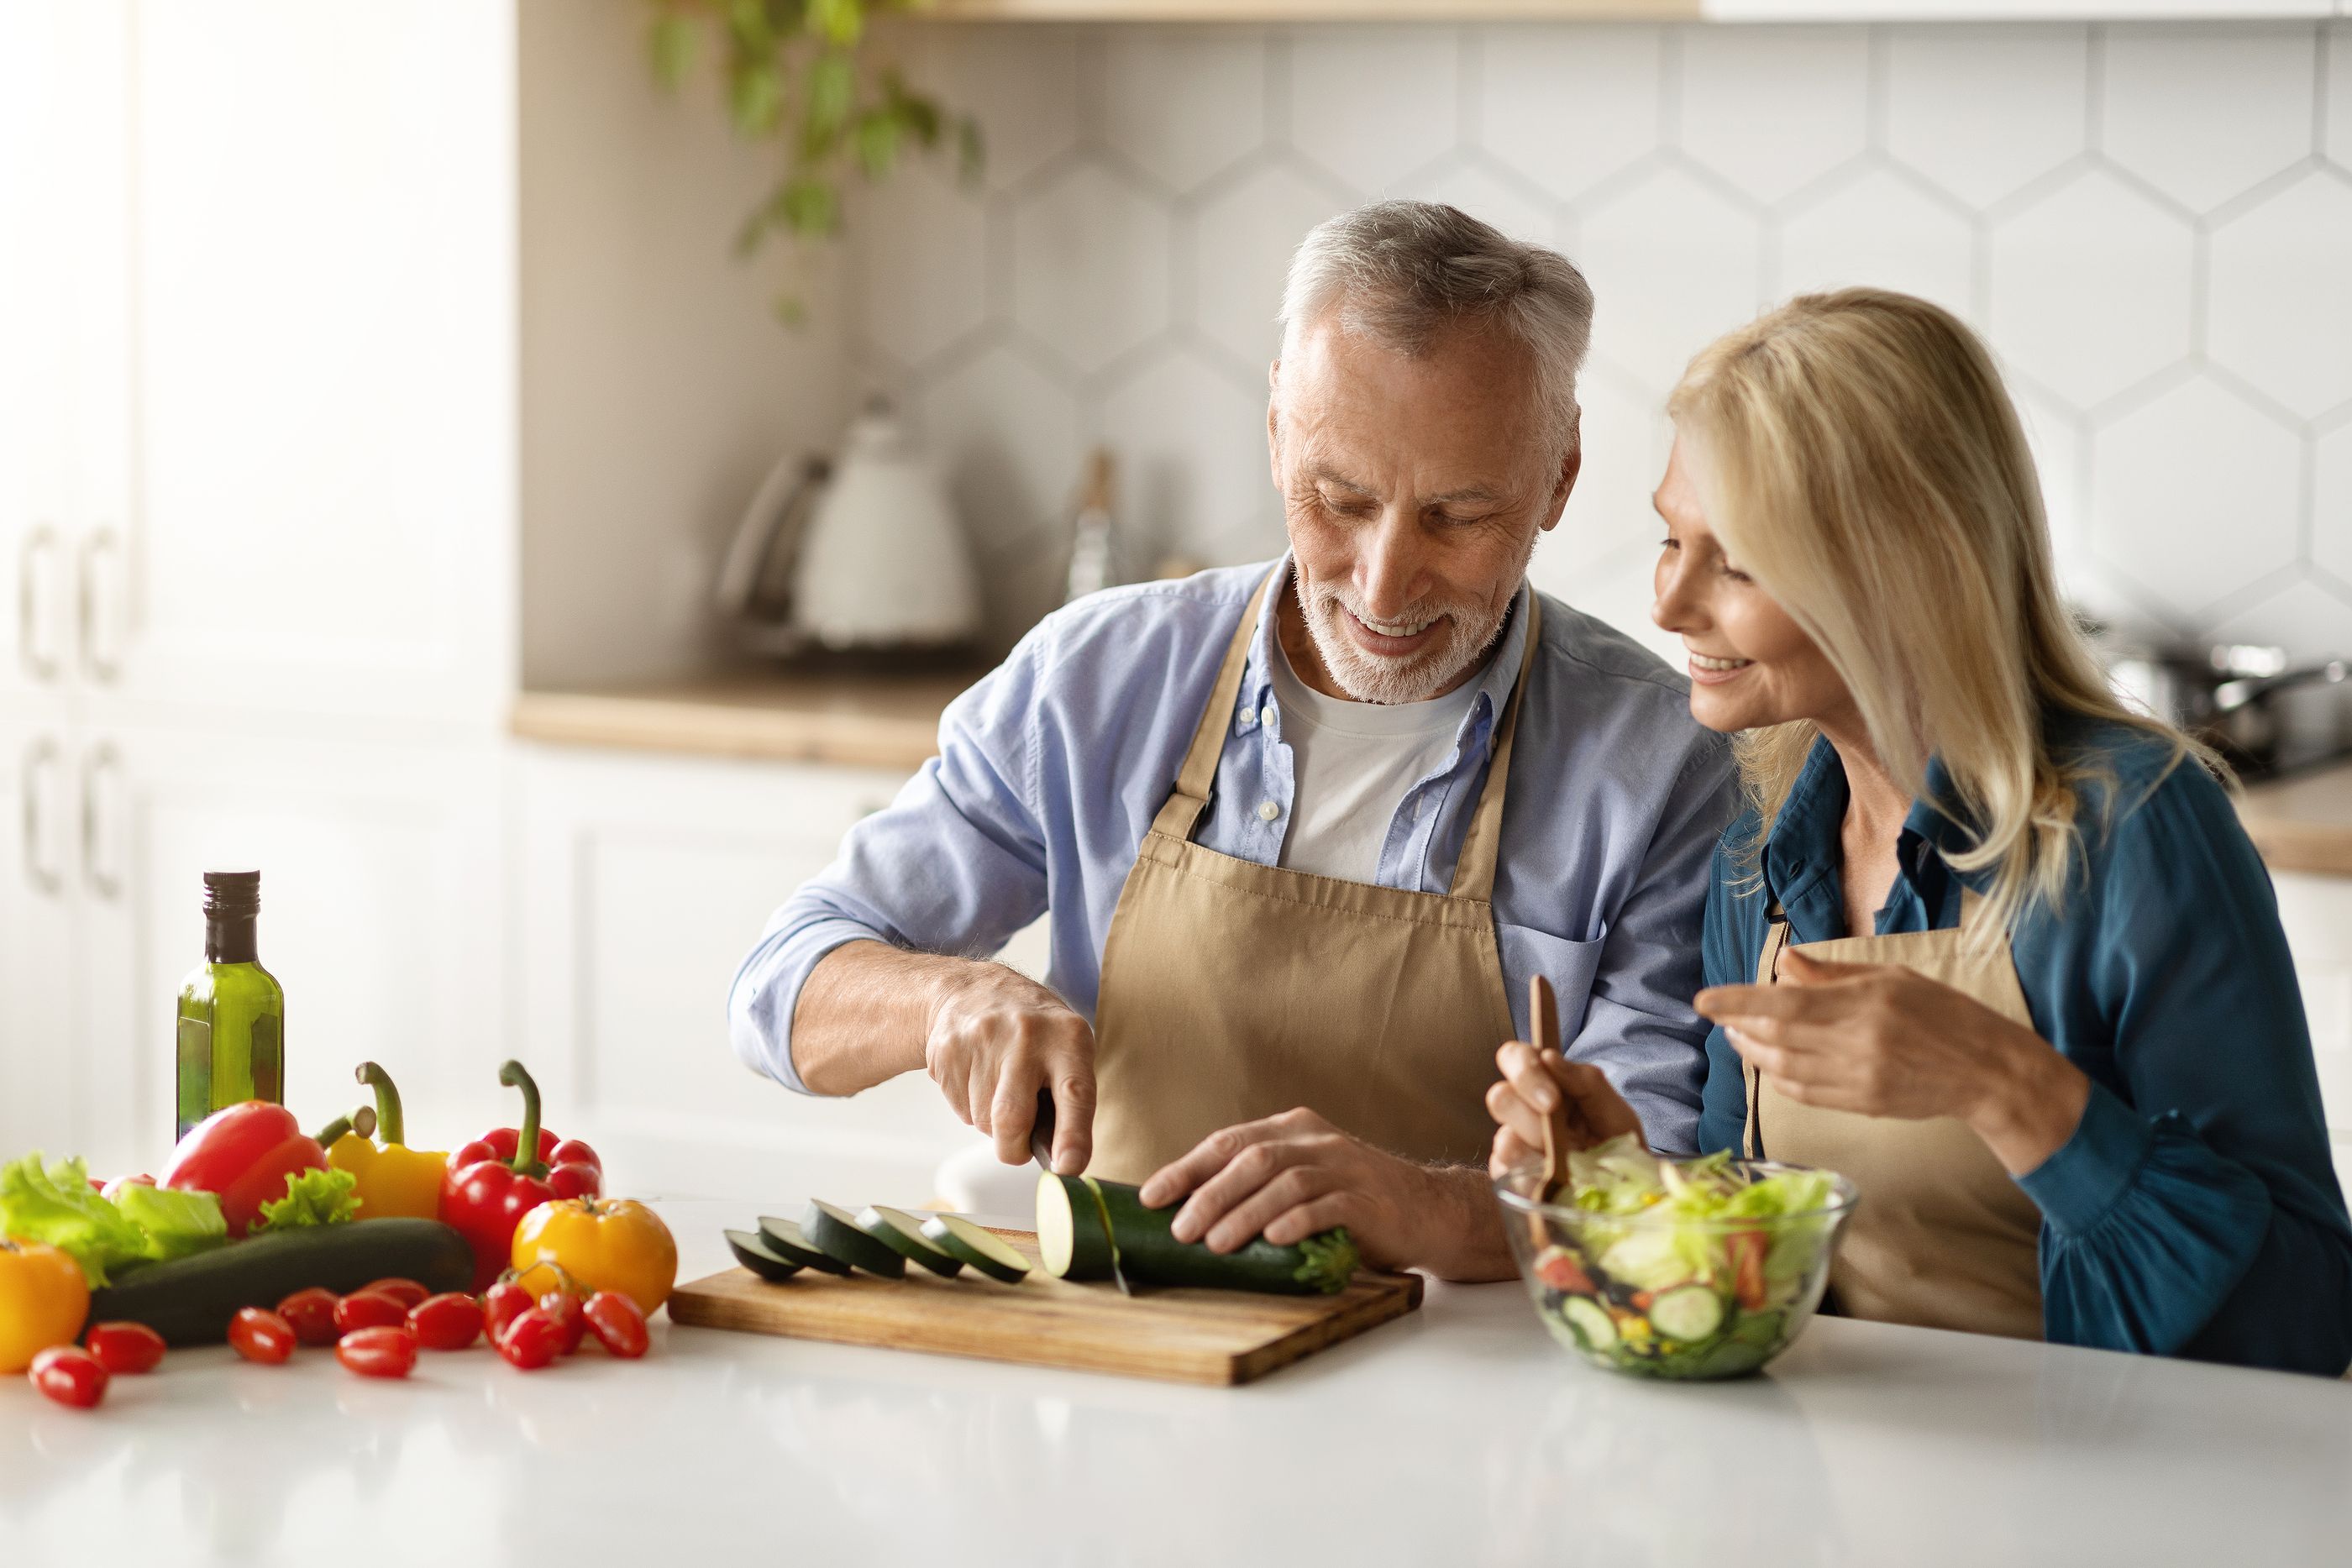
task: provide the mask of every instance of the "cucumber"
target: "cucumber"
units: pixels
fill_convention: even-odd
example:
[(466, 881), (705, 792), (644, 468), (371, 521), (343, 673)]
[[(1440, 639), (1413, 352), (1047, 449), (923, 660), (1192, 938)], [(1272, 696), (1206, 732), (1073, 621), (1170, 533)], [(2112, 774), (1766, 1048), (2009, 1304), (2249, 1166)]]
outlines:
[(1130, 1281), (1169, 1286), (1194, 1286), (1289, 1293), (1333, 1292), (1344, 1288), (1355, 1267), (1356, 1249), (1342, 1229), (1324, 1233), (1297, 1246), (1276, 1246), (1260, 1238), (1231, 1254), (1214, 1254), (1202, 1243), (1176, 1241), (1170, 1230), (1179, 1205), (1153, 1210), (1140, 1204), (1138, 1187), (1121, 1183), (1048, 1174), (1039, 1182), (1037, 1223), (1041, 1254), (1048, 1271), (1062, 1279), (1085, 1280), (1109, 1278), (1113, 1239), (1119, 1265)]
[(1588, 1350), (1598, 1353), (1610, 1351), (1616, 1345), (1619, 1336), (1615, 1324), (1607, 1311), (1590, 1297), (1568, 1295), (1561, 1302), (1560, 1312)]
[(921, 1235), (931, 1243), (988, 1278), (1008, 1285), (1022, 1282), (1031, 1270), (1025, 1257), (986, 1228), (955, 1215), (936, 1215), (923, 1224)]
[(800, 1225), (808, 1240), (840, 1262), (882, 1278), (896, 1280), (905, 1277), (906, 1258), (860, 1228), (849, 1212), (823, 1200), (812, 1199)]
[(850, 1266), (826, 1253), (808, 1240), (799, 1224), (792, 1220), (772, 1217), (761, 1217), (758, 1221), (761, 1239), (770, 1251), (803, 1267), (834, 1275), (847, 1275), (850, 1271)]
[(433, 1293), (469, 1289), (473, 1276), (472, 1249), (458, 1231), (434, 1219), (391, 1218), (373, 1221), (268, 1232), (195, 1255), (122, 1269), (112, 1286), (91, 1294), (91, 1322), (127, 1321), (145, 1323), (174, 1346), (222, 1343), (236, 1312), (252, 1306), (270, 1308), (297, 1291), (319, 1286), (341, 1295), (381, 1278), (413, 1278)]
[(761, 1234), (728, 1228), (724, 1235), (732, 1254), (742, 1266), (761, 1280), (775, 1282), (786, 1280), (804, 1267), (802, 1263), (784, 1256), (769, 1246)]
[(963, 1261), (931, 1243), (922, 1236), (921, 1222), (904, 1211), (885, 1206), (868, 1206), (856, 1217), (857, 1228), (888, 1246), (908, 1261), (914, 1262), (944, 1278), (952, 1278), (961, 1270)]
[(1723, 1325), (1725, 1312), (1721, 1297), (1707, 1285), (1693, 1282), (1664, 1290), (1653, 1298), (1648, 1314), (1652, 1326), (1664, 1338), (1688, 1343), (1711, 1338)]

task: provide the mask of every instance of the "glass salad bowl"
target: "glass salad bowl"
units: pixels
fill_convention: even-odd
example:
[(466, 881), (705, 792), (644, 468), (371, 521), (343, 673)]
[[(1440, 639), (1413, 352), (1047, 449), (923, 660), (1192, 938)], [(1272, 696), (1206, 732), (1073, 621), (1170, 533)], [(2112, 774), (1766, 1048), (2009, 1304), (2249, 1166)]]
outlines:
[(1773, 1163), (1736, 1160), (1725, 1153), (1691, 1160), (1661, 1159), (1628, 1138), (1572, 1156), (1572, 1188), (1549, 1204), (1537, 1199), (1543, 1166), (1531, 1160), (1494, 1179), (1507, 1232), (1538, 1317), (1556, 1340), (1591, 1364), (1623, 1375), (1667, 1380), (1710, 1380), (1741, 1376), (1760, 1368), (1794, 1341), (1819, 1306), (1840, 1230), (1857, 1198), (1853, 1185), (1835, 1173)]

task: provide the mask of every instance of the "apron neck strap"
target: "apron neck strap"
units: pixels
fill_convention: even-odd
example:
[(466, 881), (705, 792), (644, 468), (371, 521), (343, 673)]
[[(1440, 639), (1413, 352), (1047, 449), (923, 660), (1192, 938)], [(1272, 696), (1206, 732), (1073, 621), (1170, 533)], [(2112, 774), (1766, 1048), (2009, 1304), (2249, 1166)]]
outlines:
[(1498, 724), (1484, 787), (1458, 858), (1449, 896), (1491, 901), (1498, 856), (1506, 789), (1521, 705), (1538, 649), (1541, 613), (1539, 597), (1529, 588), (1527, 594), (1528, 616), (1521, 666)]
[(1284, 571), (1279, 566), (1262, 581), (1245, 605), (1193, 736), (1173, 789), (1160, 810), (1152, 831), (1181, 841), (1189, 841), (1212, 790), (1226, 733), (1232, 723), (1247, 658), (1265, 598)]

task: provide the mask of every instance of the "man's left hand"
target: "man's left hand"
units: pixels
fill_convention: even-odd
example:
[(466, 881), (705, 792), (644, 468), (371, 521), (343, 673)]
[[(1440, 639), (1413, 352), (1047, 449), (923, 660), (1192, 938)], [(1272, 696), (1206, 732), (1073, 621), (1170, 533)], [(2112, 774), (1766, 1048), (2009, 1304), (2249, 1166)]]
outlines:
[(1378, 1268), (1428, 1267), (1448, 1278), (1490, 1278), (1496, 1260), (1505, 1274), (1511, 1267), (1483, 1171), (1428, 1168), (1373, 1148), (1305, 1108), (1221, 1130), (1150, 1177), (1139, 1193), (1145, 1206), (1157, 1208), (1191, 1195), (1172, 1222), (1172, 1233), (1181, 1241), (1203, 1240), (1213, 1252), (1231, 1253), (1261, 1235), (1275, 1245), (1290, 1245), (1333, 1227), (1347, 1226), (1367, 1264)]

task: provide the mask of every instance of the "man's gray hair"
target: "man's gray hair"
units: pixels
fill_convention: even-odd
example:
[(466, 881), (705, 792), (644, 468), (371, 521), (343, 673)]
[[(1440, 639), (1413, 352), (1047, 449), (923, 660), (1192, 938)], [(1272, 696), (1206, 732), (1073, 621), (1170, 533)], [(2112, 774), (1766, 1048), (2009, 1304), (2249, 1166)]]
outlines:
[(1587, 279), (1572, 263), (1553, 250), (1517, 240), (1448, 204), (1390, 199), (1328, 219), (1308, 233), (1292, 259), (1280, 313), (1286, 358), (1299, 330), (1336, 308), (1343, 329), (1364, 333), (1406, 355), (1422, 356), (1443, 334), (1465, 326), (1496, 327), (1531, 351), (1543, 423), (1569, 446), (1577, 427), (1577, 381), (1589, 344), (1593, 299)]

